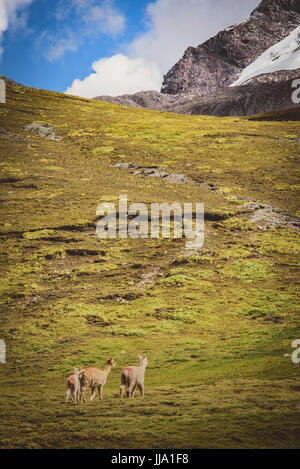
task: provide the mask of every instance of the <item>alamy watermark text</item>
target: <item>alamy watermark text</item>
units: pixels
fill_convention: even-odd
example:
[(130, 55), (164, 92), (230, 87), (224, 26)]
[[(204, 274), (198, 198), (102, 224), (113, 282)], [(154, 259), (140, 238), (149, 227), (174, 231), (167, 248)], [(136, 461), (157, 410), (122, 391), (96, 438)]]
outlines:
[(295, 104), (299, 104), (300, 102), (300, 79), (294, 79), (292, 83), (292, 88), (296, 88), (295, 89), (292, 94), (291, 98), (293, 103)]
[(129, 207), (127, 195), (120, 195), (118, 208), (112, 203), (102, 203), (98, 205), (96, 212), (97, 217), (102, 217), (99, 221), (96, 228), (97, 235), (100, 239), (129, 238), (148, 238), (157, 239), (161, 237), (164, 239), (170, 239), (173, 230), (173, 238), (184, 238), (191, 240), (186, 242), (186, 249), (200, 249), (204, 243), (204, 204), (200, 203), (193, 204), (189, 203), (180, 204), (176, 203), (171, 204), (165, 203), (150, 203), (150, 214), (146, 203), (132, 203)]
[(6, 103), (6, 84), (4, 80), (2, 79), (0, 79), (0, 103)]
[(6, 362), (6, 345), (4, 340), (0, 340), (0, 363), (1, 363), (5, 364)]

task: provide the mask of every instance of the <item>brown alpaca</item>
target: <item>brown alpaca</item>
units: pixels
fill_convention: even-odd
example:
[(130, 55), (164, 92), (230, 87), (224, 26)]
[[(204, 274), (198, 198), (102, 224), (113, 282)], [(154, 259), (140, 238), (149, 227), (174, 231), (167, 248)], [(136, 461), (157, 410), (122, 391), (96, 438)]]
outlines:
[(106, 382), (108, 376), (111, 370), (115, 366), (115, 362), (112, 358), (108, 358), (107, 363), (104, 369), (105, 370), (101, 370), (96, 368), (87, 368), (82, 370), (79, 375), (80, 385), (80, 402), (85, 402), (85, 398), (84, 395), (87, 388), (91, 388), (91, 393), (90, 402), (94, 399), (96, 394), (96, 390), (98, 389), (99, 399), (101, 400), (103, 399), (102, 394), (103, 388)]

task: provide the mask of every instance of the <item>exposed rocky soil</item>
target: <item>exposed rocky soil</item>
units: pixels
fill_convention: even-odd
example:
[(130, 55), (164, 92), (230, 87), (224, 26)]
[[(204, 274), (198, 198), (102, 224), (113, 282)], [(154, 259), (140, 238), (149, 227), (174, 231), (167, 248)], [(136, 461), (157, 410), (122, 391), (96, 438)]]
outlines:
[(258, 202), (251, 202), (242, 207), (250, 212), (250, 222), (255, 225), (261, 230), (273, 228), (279, 225), (283, 226), (287, 228), (293, 228), (300, 229), (300, 218), (293, 216), (286, 211), (282, 211), (279, 209), (267, 204), (263, 204)]
[(33, 123), (26, 126), (25, 129), (44, 138), (48, 138), (52, 140), (58, 141), (62, 141), (62, 137), (56, 136), (54, 130), (54, 128), (48, 124), (45, 124)]
[[(238, 198), (238, 199), (246, 203), (238, 208), (237, 214), (247, 213), (250, 224), (256, 225), (259, 230), (267, 230), (279, 226), (287, 228), (298, 229), (300, 228), (300, 218), (292, 215), (287, 211), (283, 211), (271, 205), (251, 200), (248, 196)], [(118, 163), (113, 165), (116, 168), (129, 170), (134, 175), (141, 176), (162, 178), (166, 182), (174, 184), (186, 184), (188, 183), (216, 193), (221, 192), (214, 184), (206, 181), (197, 182), (190, 180), (183, 174), (175, 174), (169, 173), (162, 169), (156, 166), (152, 167), (144, 167), (140, 166), (135, 163)], [(218, 214), (215, 214), (206, 212), (205, 215), (206, 220), (223, 220), (223, 217), (218, 218)], [(233, 215), (233, 213), (225, 216), (225, 219)]]
[(113, 166), (120, 168), (132, 170), (134, 175), (139, 175), (151, 177), (158, 177), (163, 179), (167, 182), (173, 184), (186, 184), (187, 181), (185, 176), (182, 174), (176, 174), (167, 172), (164, 170), (155, 166), (153, 167), (142, 167), (134, 163), (119, 163)]

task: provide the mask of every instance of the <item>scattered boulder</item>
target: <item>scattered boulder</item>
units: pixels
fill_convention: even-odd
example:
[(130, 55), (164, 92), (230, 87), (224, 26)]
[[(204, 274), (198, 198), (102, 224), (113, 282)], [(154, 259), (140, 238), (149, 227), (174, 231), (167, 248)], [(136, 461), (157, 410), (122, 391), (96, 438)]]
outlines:
[(63, 138), (55, 135), (54, 128), (48, 124), (31, 123), (33, 124), (28, 124), (25, 128), (25, 130), (30, 131), (33, 133), (38, 135), (43, 138), (48, 138), (52, 140), (59, 141), (63, 140)]
[(168, 183), (175, 184), (186, 184), (187, 182), (186, 177), (182, 174), (169, 174), (165, 179)]
[(213, 191), (214, 192), (218, 191), (218, 188), (214, 185), (216, 184), (210, 183), (208, 183), (209, 190)]
[(254, 212), (249, 220), (253, 224), (258, 225), (258, 228), (262, 229), (266, 227), (271, 228), (280, 225), (291, 228), (300, 228), (300, 219), (286, 212), (283, 212), (279, 209), (267, 204), (263, 204), (259, 202), (253, 201), (241, 207), (243, 209)]
[(143, 174), (147, 176), (154, 177), (159, 177), (164, 178), (168, 176), (170, 174), (161, 169), (151, 168), (152, 169), (147, 169), (143, 171)]
[(163, 179), (167, 182), (173, 184), (186, 184), (187, 182), (186, 177), (182, 174), (175, 174), (166, 172), (165, 170), (156, 166), (147, 167), (143, 166), (140, 166), (135, 163), (117, 163), (112, 166), (122, 169), (136, 170), (132, 173), (135, 175), (141, 175), (151, 177), (158, 177)]
[(118, 163), (113, 165), (113, 166), (117, 168), (124, 169), (136, 169), (140, 167), (134, 163)]

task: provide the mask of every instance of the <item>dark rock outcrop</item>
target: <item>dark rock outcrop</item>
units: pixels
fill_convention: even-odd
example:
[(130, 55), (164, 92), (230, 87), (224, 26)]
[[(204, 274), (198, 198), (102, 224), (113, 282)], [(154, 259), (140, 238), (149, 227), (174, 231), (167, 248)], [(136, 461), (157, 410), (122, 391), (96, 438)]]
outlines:
[(172, 95), (162, 94), (156, 91), (150, 91), (137, 93), (133, 95), (125, 95), (114, 98), (112, 97), (100, 97), (96, 99), (125, 106), (188, 114), (223, 116), (237, 116), (250, 115), (270, 111), (276, 109), (282, 109), (295, 106), (291, 100), (292, 92), (292, 83), (294, 79), (299, 78), (300, 74), (300, 69), (290, 71), (281, 71), (268, 74), (263, 74), (252, 79), (244, 85), (230, 88), (230, 87), (219, 88), (212, 93), (205, 95), (200, 95), (195, 93)]
[(193, 101), (186, 104), (182, 103), (177, 112), (188, 114), (192, 114), (222, 116), (244, 116), (271, 111), (275, 109), (282, 109), (297, 106), (291, 101), (292, 89), (292, 81), (300, 76), (300, 69), (292, 71), (282, 71), (269, 74), (265, 74), (254, 78), (245, 85), (231, 88), (222, 88), (206, 96), (195, 97)]
[(157, 91), (151, 90), (149, 91), (144, 91), (138, 92), (134, 94), (126, 94), (119, 96), (115, 97), (107, 96), (99, 96), (94, 99), (120, 105), (138, 108), (157, 109), (165, 109), (166, 104), (172, 104), (177, 98), (169, 95), (165, 95)]

